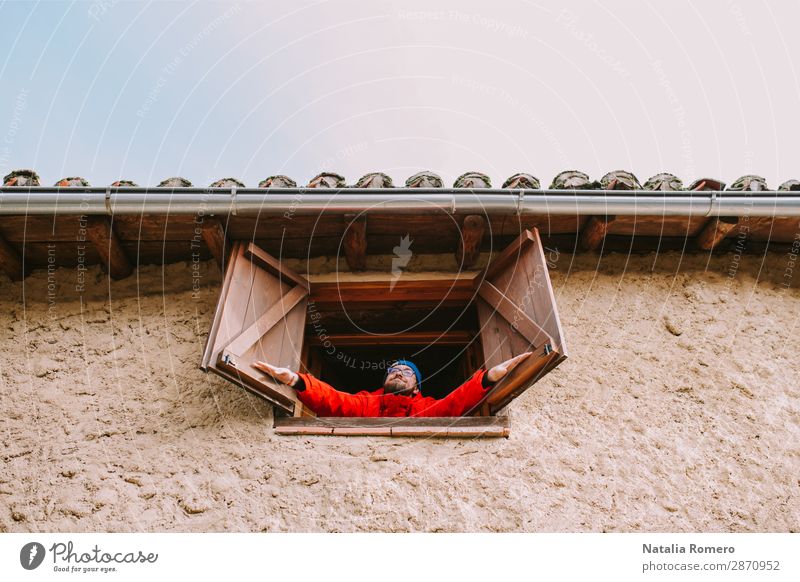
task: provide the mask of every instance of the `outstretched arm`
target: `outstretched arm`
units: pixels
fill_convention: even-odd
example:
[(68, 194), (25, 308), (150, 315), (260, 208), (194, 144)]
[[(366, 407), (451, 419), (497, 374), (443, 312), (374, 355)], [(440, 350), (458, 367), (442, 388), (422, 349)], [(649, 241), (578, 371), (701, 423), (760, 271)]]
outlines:
[(493, 367), (489, 371), (479, 370), (469, 379), (444, 398), (439, 400), (429, 399), (433, 402), (427, 404), (422, 412), (415, 415), (420, 416), (460, 416), (466, 413), (482, 400), (495, 383), (503, 378), (533, 352), (526, 352)]
[(504, 377), (520, 363), (534, 352), (528, 351), (521, 354), (491, 368), (487, 373), (488, 382), (495, 383)]
[(306, 405), (319, 416), (366, 416), (366, 395), (354, 395), (339, 391), (323, 381), (310, 374), (296, 373), (287, 368), (276, 367), (264, 361), (257, 361), (252, 366), (270, 375), (277, 380), (294, 388), (298, 391), (298, 397), (302, 403)]
[(297, 385), (299, 379), (299, 375), (288, 368), (272, 366), (272, 365), (264, 361), (257, 361), (252, 364), (253, 367), (268, 374), (281, 383), (294, 387)]

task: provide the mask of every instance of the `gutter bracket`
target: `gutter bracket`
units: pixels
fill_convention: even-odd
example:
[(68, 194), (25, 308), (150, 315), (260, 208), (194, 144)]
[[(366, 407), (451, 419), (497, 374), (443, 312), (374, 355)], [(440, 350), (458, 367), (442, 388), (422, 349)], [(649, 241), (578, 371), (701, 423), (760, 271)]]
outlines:
[(516, 209), (516, 214), (517, 216), (521, 216), (524, 200), (524, 189), (520, 189), (517, 200)]
[(237, 216), (236, 199), (237, 189), (234, 185), (231, 189), (231, 213), (233, 216)]
[(456, 202), (455, 193), (451, 194), (451, 203), (450, 214), (455, 214), (456, 210)]
[(106, 212), (109, 216), (113, 215), (111, 204), (111, 191), (110, 187), (107, 187), (105, 192), (104, 203), (105, 208)]
[(717, 202), (717, 191), (713, 190), (712, 189), (709, 209), (706, 215), (706, 217), (710, 217), (712, 216), (712, 212), (714, 209)]

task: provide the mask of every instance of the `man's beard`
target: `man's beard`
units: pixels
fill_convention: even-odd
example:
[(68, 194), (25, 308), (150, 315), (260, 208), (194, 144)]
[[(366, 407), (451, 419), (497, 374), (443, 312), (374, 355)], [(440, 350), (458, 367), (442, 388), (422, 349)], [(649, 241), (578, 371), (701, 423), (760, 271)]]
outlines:
[(390, 379), (385, 382), (384, 389), (385, 392), (395, 394), (407, 391), (410, 391), (406, 384), (400, 379)]

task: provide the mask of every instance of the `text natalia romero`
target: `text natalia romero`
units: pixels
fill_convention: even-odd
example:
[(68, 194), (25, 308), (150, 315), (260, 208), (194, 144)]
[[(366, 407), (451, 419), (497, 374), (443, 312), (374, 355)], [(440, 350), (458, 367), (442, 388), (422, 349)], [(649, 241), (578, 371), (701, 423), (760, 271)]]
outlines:
[[(663, 545), (659, 545), (643, 544), (643, 553), (687, 553), (686, 547), (677, 544)], [(699, 546), (695, 544), (689, 544), (688, 549), (688, 553), (695, 553), (699, 554), (704, 553), (734, 553), (735, 549), (731, 546)]]

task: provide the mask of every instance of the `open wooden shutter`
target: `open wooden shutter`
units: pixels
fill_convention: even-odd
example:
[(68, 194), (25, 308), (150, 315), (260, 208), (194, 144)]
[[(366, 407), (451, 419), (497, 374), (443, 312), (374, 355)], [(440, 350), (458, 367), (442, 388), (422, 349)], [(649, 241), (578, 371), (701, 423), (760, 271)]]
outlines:
[(476, 408), (482, 414), (494, 414), (566, 358), (567, 354), (546, 261), (538, 230), (534, 229), (525, 231), (490, 263), (485, 271), (475, 279), (477, 290), (476, 298), (486, 370), (525, 351), (534, 352), (493, 388)]
[(219, 301), (204, 352), (201, 367), (204, 371), (210, 370), (266, 399), (287, 414), (297, 414), (302, 408), (294, 390), (251, 366), (257, 360), (264, 360), (276, 366), (287, 367), (295, 371), (299, 369), (306, 317), (309, 288), (307, 280), (252, 243), (235, 242), (226, 269)]

